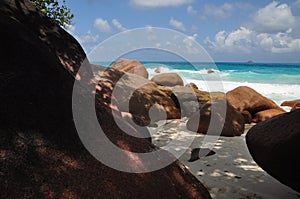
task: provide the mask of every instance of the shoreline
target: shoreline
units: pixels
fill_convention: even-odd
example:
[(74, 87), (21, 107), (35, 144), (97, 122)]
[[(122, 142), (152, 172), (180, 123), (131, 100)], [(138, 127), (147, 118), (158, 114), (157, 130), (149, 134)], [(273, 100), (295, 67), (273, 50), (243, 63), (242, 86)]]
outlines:
[[(153, 144), (163, 148), (163, 146), (176, 137), (179, 141), (188, 136), (195, 136), (193, 143), (179, 159), (195, 177), (205, 185), (213, 198), (240, 198), (263, 199), (277, 199), (275, 198), (295, 199), (299, 198), (300, 194), (276, 180), (257, 165), (251, 156), (246, 145), (245, 138), (246, 132), (255, 124), (246, 125), (245, 131), (243, 135), (238, 137), (219, 137), (215, 145), (212, 150), (217, 153), (216, 154), (204, 157), (200, 157), (200, 159), (193, 162), (187, 162), (190, 158), (192, 149), (201, 147), (206, 136), (189, 131), (186, 127), (186, 119), (184, 118), (180, 120), (171, 120), (164, 124), (161, 122), (158, 123), (159, 127), (155, 128), (149, 128), (152, 135)], [(216, 140), (216, 136), (209, 136), (215, 138)]]

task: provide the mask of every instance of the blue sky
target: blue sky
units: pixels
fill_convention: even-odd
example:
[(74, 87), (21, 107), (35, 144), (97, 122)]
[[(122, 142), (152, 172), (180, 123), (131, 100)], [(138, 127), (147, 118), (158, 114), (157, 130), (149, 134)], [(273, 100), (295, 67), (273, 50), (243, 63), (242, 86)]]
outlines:
[(215, 61), (245, 61), (252, 60), (258, 62), (289, 62), (300, 63), (300, 0), (278, 1), (261, 0), (245, 1), (227, 0), (229, 1), (205, 0), (88, 0), (74, 1), (68, 0), (67, 5), (75, 15), (72, 25), (68, 27), (68, 31), (79, 41), (84, 48), (87, 54), (96, 46), (101, 42), (120, 32), (135, 28), (148, 27), (159, 27), (173, 29), (187, 35), (188, 38), (197, 42), (206, 50)]

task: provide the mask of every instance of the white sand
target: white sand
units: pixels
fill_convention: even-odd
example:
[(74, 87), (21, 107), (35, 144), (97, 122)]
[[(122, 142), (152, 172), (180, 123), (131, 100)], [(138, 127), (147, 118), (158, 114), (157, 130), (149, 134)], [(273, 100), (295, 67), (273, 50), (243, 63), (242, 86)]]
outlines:
[[(223, 137), (207, 136), (194, 133), (186, 129), (186, 119), (169, 121), (166, 124), (159, 124), (159, 128), (149, 128), (152, 134), (153, 143), (160, 147), (164, 146), (176, 137), (181, 142), (181, 148), (187, 147), (187, 150), (179, 159), (208, 189), (213, 198), (219, 198), (234, 199), (239, 198), (256, 199), (260, 198), (267, 199), (289, 199), (300, 198), (300, 193), (295, 192), (290, 188), (282, 184), (264, 171), (255, 163), (248, 151), (245, 140), (245, 135), (238, 137)], [(201, 158), (193, 162), (189, 162), (191, 151), (194, 148), (206, 147), (202, 144), (205, 138), (211, 137), (217, 140), (216, 144), (212, 150), (216, 152), (216, 154), (211, 156)], [(186, 146), (183, 143), (186, 142), (186, 137), (196, 136), (191, 146)], [(251, 126), (247, 126), (245, 133), (246, 133)]]

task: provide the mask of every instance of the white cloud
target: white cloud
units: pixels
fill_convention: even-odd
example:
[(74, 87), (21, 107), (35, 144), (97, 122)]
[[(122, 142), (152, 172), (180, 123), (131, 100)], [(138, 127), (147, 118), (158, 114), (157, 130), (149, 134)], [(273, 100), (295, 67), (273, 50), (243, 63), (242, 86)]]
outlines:
[(123, 31), (128, 30), (124, 27), (123, 26), (117, 19), (113, 19), (112, 22), (112, 23), (119, 31)]
[(246, 53), (264, 52), (271, 53), (291, 53), (300, 52), (300, 23), (297, 16), (294, 16), (290, 7), (286, 4), (280, 4), (274, 1), (264, 7), (256, 11), (253, 16), (253, 21), (249, 23), (250, 25), (246, 27), (241, 27), (232, 31), (219, 31), (212, 40), (208, 37), (203, 41), (207, 46), (215, 51), (223, 52)]
[(270, 34), (264, 33), (257, 35), (258, 40), (260, 45), (265, 51), (269, 51), (273, 53), (283, 53), (296, 52), (300, 52), (300, 39), (295, 39), (290, 36), (290, 30), (289, 30), (285, 32), (280, 32), (276, 34)]
[(289, 29), (294, 27), (296, 23), (296, 18), (292, 13), (291, 8), (286, 4), (279, 4), (278, 2), (274, 1), (273, 1), (265, 7), (258, 10), (254, 15), (255, 29), (265, 32), (272, 32), (285, 31)]
[(197, 34), (193, 34), (192, 36), (188, 36), (184, 38), (182, 42), (183, 42), (184, 46), (183, 44), (182, 49), (186, 52), (190, 53), (191, 54), (195, 54), (199, 53), (199, 50), (197, 46), (196, 40), (198, 36)]
[(79, 43), (83, 44), (92, 43), (96, 43), (98, 41), (99, 35), (94, 35), (90, 32), (92, 31), (88, 31), (87, 33), (80, 35), (78, 35), (76, 36), (79, 42)]
[(90, 30), (88, 31), (84, 34), (77, 34), (76, 31), (76, 26), (74, 25), (66, 25), (65, 27), (66, 31), (74, 37), (79, 43), (83, 45), (83, 44), (92, 43), (96, 43), (98, 41), (99, 35), (93, 35)]
[(96, 20), (95, 18), (94, 25), (94, 26), (99, 32), (104, 33), (108, 33), (112, 32), (112, 30), (107, 20), (105, 20), (101, 18), (97, 18)]
[(168, 7), (181, 6), (181, 5), (193, 2), (193, 0), (130, 0), (130, 4), (131, 4), (138, 7), (147, 8), (155, 8)]
[(260, 50), (273, 53), (283, 53), (296, 52), (300, 52), (300, 39), (296, 39), (291, 36), (292, 29), (290, 29), (285, 32), (279, 32), (274, 34), (272, 33), (259, 33), (253, 30), (244, 27), (240, 27), (240, 28), (236, 30), (231, 32), (221, 31), (216, 34), (214, 40), (212, 41), (208, 38), (205, 39), (204, 43), (208, 45), (212, 49), (216, 51), (224, 52), (236, 52), (234, 53), (243, 52), (249, 53), (251, 52)]
[(157, 48), (161, 48), (162, 45), (160, 43), (156, 43), (155, 46)]
[(221, 31), (216, 34), (215, 37), (214, 41), (210, 41), (210, 39), (206, 37), (205, 43), (209, 45), (212, 48), (218, 51), (224, 51), (222, 50), (233, 51), (237, 51), (250, 52), (252, 47), (253, 37), (256, 35), (253, 31), (248, 29), (244, 27), (240, 27), (240, 28), (236, 30), (229, 33), (225, 31)]
[(194, 43), (197, 38), (198, 35), (196, 34), (191, 35), (193, 36), (186, 36), (188, 37), (184, 38), (183, 43), (187, 45), (185, 46), (193, 46)]
[(183, 23), (177, 20), (172, 17), (169, 22), (170, 25), (175, 28), (182, 31), (186, 31), (186, 29)]
[(225, 45), (228, 46), (240, 45), (244, 45), (246, 46), (251, 43), (252, 39), (251, 37), (253, 36), (253, 31), (243, 27), (239, 27), (241, 28), (237, 30), (230, 33), (227, 37), (225, 41)]
[(76, 31), (76, 26), (74, 25), (66, 25), (65, 28), (66, 31), (70, 34), (78, 41), (85, 51), (87, 53), (91, 51), (97, 45), (99, 41), (99, 35), (95, 34), (97, 35), (92, 34), (92, 32), (90, 31), (85, 32), (87, 33), (82, 34), (78, 34)]
[(208, 4), (204, 6), (204, 9), (200, 17), (200, 18), (204, 19), (210, 16), (212, 16), (218, 18), (226, 18), (230, 16), (234, 8), (233, 5), (232, 5), (228, 3), (224, 3), (223, 5), (219, 6), (212, 5)]
[(191, 15), (196, 15), (198, 13), (197, 10), (195, 10), (192, 6), (188, 6), (187, 9), (187, 13)]

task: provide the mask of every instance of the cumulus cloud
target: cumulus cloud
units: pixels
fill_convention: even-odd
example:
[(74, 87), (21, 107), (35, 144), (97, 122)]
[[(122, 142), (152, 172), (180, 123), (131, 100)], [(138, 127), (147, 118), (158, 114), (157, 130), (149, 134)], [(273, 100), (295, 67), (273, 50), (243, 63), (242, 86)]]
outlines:
[(234, 8), (234, 6), (228, 3), (224, 3), (223, 5), (219, 6), (208, 4), (204, 6), (204, 10), (200, 13), (202, 13), (200, 17), (200, 18), (204, 19), (208, 17), (212, 16), (216, 18), (226, 18), (230, 16)]
[(172, 17), (169, 22), (170, 25), (176, 29), (180, 30), (181, 31), (186, 31), (186, 29), (183, 23), (177, 20)]
[(198, 46), (197, 48), (196, 40), (198, 36), (197, 34), (193, 34), (192, 36), (188, 36), (184, 38), (182, 42), (183, 42), (184, 45), (182, 46), (182, 50), (191, 54), (195, 54), (199, 53)]
[(255, 34), (253, 31), (248, 29), (244, 27), (240, 27), (240, 28), (234, 31), (228, 33), (227, 31), (222, 31), (218, 32), (215, 36), (214, 41), (212, 41), (208, 38), (206, 38), (205, 43), (209, 45), (212, 49), (219, 51), (225, 51), (223, 50), (230, 51), (238, 51), (249, 52), (252, 47), (253, 43), (253, 36), (254, 38)]
[(262, 50), (267, 52), (278, 53), (300, 52), (300, 39), (296, 39), (291, 36), (291, 28), (285, 32), (279, 32), (274, 34), (272, 33), (259, 33), (253, 30), (244, 27), (240, 27), (240, 28), (236, 30), (231, 32), (223, 31), (219, 31), (215, 36), (214, 40), (212, 42), (209, 37), (205, 39), (204, 43), (212, 49), (216, 51), (224, 52), (244, 52), (249, 53), (255, 50)]
[(290, 6), (273, 1), (264, 7), (259, 9), (254, 13), (252, 22), (246, 27), (241, 27), (232, 31), (226, 31), (222, 30), (218, 32), (212, 40), (208, 37), (203, 41), (207, 46), (215, 51), (224, 52), (233, 52), (235, 53), (244, 52), (248, 53), (256, 51), (274, 53), (287, 53), (300, 52), (300, 37), (298, 33), (300, 29), (300, 24), (298, 21), (298, 17), (293, 15)]
[(276, 34), (272, 34), (262, 33), (257, 35), (257, 38), (260, 45), (265, 51), (269, 51), (273, 53), (285, 53), (296, 52), (300, 52), (300, 39), (295, 39), (291, 37), (289, 33), (292, 32), (289, 30), (285, 32), (280, 32)]
[(95, 18), (94, 25), (94, 26), (99, 32), (104, 33), (108, 33), (112, 32), (112, 30), (107, 20), (105, 20), (101, 18), (97, 18), (96, 20)]
[(74, 25), (66, 25), (65, 27), (66, 31), (70, 33), (72, 36), (76, 38), (79, 43), (83, 45), (83, 44), (94, 43), (98, 41), (99, 35), (93, 35), (90, 30), (83, 34), (80, 34), (76, 33), (76, 26)]
[(191, 5), (187, 7), (187, 13), (191, 15), (196, 15), (198, 13), (197, 10), (195, 10)]
[(191, 35), (193, 36), (186, 36), (188, 37), (184, 38), (183, 43), (187, 45), (188, 46), (193, 46), (194, 43), (197, 38), (198, 35), (196, 34)]
[(193, 0), (130, 0), (130, 4), (138, 7), (147, 8), (155, 8), (168, 7), (181, 6), (181, 5), (193, 2)]
[(94, 35), (90, 30), (83, 34), (78, 34), (76, 31), (76, 26), (74, 25), (66, 25), (65, 27), (66, 31), (74, 37), (81, 45), (85, 51), (86, 52), (88, 53), (90, 51), (98, 44), (99, 40), (99, 36), (98, 34)]
[(255, 13), (254, 18), (255, 25), (254, 27), (260, 31), (269, 32), (287, 31), (289, 28), (293, 28), (296, 24), (296, 18), (292, 13), (290, 6), (286, 4), (279, 4), (278, 2), (274, 1), (273, 1), (265, 7), (260, 9)]
[(87, 33), (81, 35), (77, 35), (77, 40), (78, 38), (79, 43), (83, 44), (96, 43), (98, 41), (99, 37), (99, 35), (94, 35), (90, 32), (92, 31), (88, 31)]
[(118, 29), (116, 30), (123, 31), (128, 30), (124, 27), (123, 26), (117, 19), (113, 19), (112, 22), (112, 24)]

